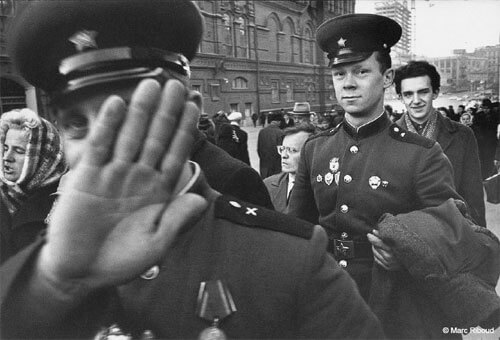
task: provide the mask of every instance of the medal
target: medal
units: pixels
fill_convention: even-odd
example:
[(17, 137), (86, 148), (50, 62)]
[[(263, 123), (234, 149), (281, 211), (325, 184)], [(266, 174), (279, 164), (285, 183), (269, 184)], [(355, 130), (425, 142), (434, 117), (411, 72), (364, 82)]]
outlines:
[(369, 184), (372, 189), (375, 190), (380, 186), (381, 182), (381, 181), (380, 177), (376, 176), (371, 176), (369, 179)]
[(316, 178), (316, 181), (319, 182), (317, 183), (322, 182), (323, 178), (321, 174), (318, 174)]
[(334, 178), (335, 182), (337, 185), (338, 187), (340, 178), (340, 172), (336, 172), (338, 173), (335, 173)]
[(329, 168), (332, 173), (336, 173), (338, 171), (339, 167), (339, 158), (335, 157), (331, 159), (329, 163)]
[(224, 340), (228, 338), (220, 328), (218, 328), (220, 321), (237, 311), (230, 292), (226, 285), (220, 280), (213, 280), (211, 281), (201, 282), (197, 302), (197, 308), (196, 312), (198, 316), (210, 322), (211, 326), (205, 329), (200, 333), (199, 338), (201, 340)]
[(332, 183), (334, 179), (334, 175), (331, 173), (329, 172), (324, 176), (325, 182), (327, 185), (331, 185), (331, 183)]

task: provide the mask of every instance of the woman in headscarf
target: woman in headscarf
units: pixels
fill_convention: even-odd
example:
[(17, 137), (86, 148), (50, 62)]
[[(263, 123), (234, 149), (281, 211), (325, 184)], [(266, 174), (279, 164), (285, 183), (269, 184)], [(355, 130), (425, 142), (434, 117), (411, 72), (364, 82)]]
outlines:
[(57, 129), (48, 121), (40, 117), (34, 112), (28, 109), (8, 111), (0, 117), (0, 138), (2, 162), (0, 169), (0, 192), (1, 196), (0, 217), (0, 232), (1, 250), (0, 264), (35, 240), (38, 234), (47, 227), (45, 222), (54, 202), (60, 178), (65, 173), (67, 168), (63, 156), (61, 141)]

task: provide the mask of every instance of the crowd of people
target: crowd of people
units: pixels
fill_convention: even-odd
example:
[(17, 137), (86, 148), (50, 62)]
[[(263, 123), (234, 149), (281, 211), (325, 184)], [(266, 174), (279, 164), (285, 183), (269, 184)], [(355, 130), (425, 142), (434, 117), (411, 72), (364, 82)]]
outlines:
[[(54, 116), (54, 124), (26, 108), (2, 114), (0, 121), (2, 164), (0, 168), (1, 202), (1, 337), (6, 338), (64, 338), (125, 339), (184, 338), (215, 339), (238, 338), (312, 338), (359, 339), (445, 338), (458, 336), (443, 330), (481, 328), (490, 331), (500, 326), (500, 299), (495, 290), (500, 273), (500, 241), (486, 226), (482, 180), (498, 171), (498, 108), (486, 99), (476, 112), (435, 108), (433, 102), (440, 94), (440, 75), (427, 61), (413, 61), (394, 70), (389, 50), (399, 41), (403, 28), (391, 18), (370, 14), (350, 14), (327, 20), (317, 29), (316, 42), (329, 58), (337, 103), (336, 113), (311, 121), (308, 116), (281, 111), (267, 115), (267, 126), (261, 121), (257, 144), (260, 166), (259, 173), (250, 166), (247, 132), (243, 129), (241, 112), (205, 114), (200, 94), (189, 89), (189, 64), (196, 55), (203, 31), (202, 13), (189, 0), (111, 2), (52, 0), (31, 2), (12, 22), (8, 51), (18, 71), (28, 82), (48, 93)], [(400, 116), (384, 103), (384, 92), (393, 85), (406, 109)], [(251, 115), (255, 128), (260, 116)], [(51, 40), (41, 48), (39, 41)]]

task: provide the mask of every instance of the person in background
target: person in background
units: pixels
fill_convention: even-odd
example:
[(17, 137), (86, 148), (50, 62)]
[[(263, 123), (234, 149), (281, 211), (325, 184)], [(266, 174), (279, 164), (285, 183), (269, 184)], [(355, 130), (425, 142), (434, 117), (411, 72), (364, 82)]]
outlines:
[(451, 119), (449, 111), (444, 107), (439, 107), (438, 109), (437, 107), (437, 112), (443, 117)]
[(293, 127), (285, 128), (282, 145), (277, 146), (277, 150), (281, 157), (281, 164), (282, 172), (271, 176), (264, 179), (264, 183), (270, 194), (275, 210), (283, 213), (287, 213), (289, 200), (295, 181), (295, 177), (299, 161), (301, 149), (306, 140), (316, 131), (312, 124), (302, 123)]
[(481, 172), (483, 180), (496, 173), (494, 162), (497, 143), (497, 127), (500, 121), (498, 111), (493, 110), (491, 101), (488, 99), (483, 99), (480, 107), (474, 116), (473, 124), (479, 150), (479, 156), (481, 164)]
[(225, 124), (221, 126), (218, 138), (217, 145), (228, 153), (233, 157), (249, 165), (250, 163), (248, 149), (248, 136), (247, 132), (243, 131), (240, 126), (240, 123), (243, 118), (241, 112), (233, 112), (228, 115), (229, 124)]
[(251, 119), (254, 127), (255, 129), (257, 125), (258, 115), (255, 111), (253, 114), (252, 112)]
[(283, 130), (279, 128), (283, 118), (280, 114), (269, 113), (268, 118), (268, 126), (259, 131), (257, 143), (257, 151), (260, 161), (259, 165), (261, 178), (264, 179), (270, 176), (281, 172), (281, 159), (277, 151), (276, 147), (282, 144)]
[[(201, 109), (199, 94), (189, 91), (187, 83), (188, 68), (202, 38), (203, 16), (193, 2), (182, 0), (156, 1), (82, 1), (32, 1), (12, 23), (9, 54), (20, 73), (27, 81), (49, 93), (63, 137), (66, 157), (71, 169), (51, 218), (46, 237), (17, 254), (1, 267), (1, 308), (2, 338), (99, 338), (103, 335), (130, 334), (130, 338), (218, 338), (383, 338), (379, 322), (359, 295), (351, 279), (325, 252), (326, 234), (322, 228), (237, 199), (223, 196), (207, 184), (198, 165), (188, 159), (198, 132), (196, 126)], [(88, 45), (94, 36), (93, 50), (68, 49), (68, 40), (76, 35), (78, 44)], [(57, 64), (86, 71), (68, 73)], [(44, 39), (50, 40), (50, 44), (36, 44)], [(102, 68), (103, 57), (108, 67)]]
[(207, 138), (207, 140), (213, 144), (215, 144), (215, 126), (213, 122), (209, 119), (208, 114), (204, 113), (203, 112), (200, 116), (198, 124), (198, 128)]
[(476, 223), (482, 226), (486, 226), (484, 197), (482, 181), (480, 177), (480, 167), (477, 143), (473, 132), (468, 128), (437, 113), (433, 105), (434, 100), (439, 96), (440, 86), (440, 76), (435, 67), (426, 61), (411, 61), (407, 64), (397, 69), (395, 75), (395, 84), (396, 92), (400, 97), (408, 112), (396, 123), (402, 128), (438, 142), (453, 167), (454, 182), (457, 191), (465, 200), (469, 207), (472, 216)]
[(447, 110), (449, 114), (448, 117), (449, 118), (454, 121), (459, 121), (460, 115), (455, 112), (453, 105), (449, 105)]
[(290, 115), (288, 112), (284, 112), (284, 110), (282, 110), (284, 118), (284, 128), (291, 127), (295, 125), (295, 121), (294, 120)]
[(33, 242), (46, 227), (46, 221), (55, 199), (58, 186), (61, 178), (66, 171), (66, 164), (64, 160), (61, 141), (57, 129), (48, 121), (40, 117), (30, 109), (25, 108), (4, 113), (0, 119), (0, 136), (2, 163), (0, 170), (1, 207), (0, 212), (0, 236), (1, 248), (0, 263), (4, 262), (13, 255)]
[(473, 118), (471, 114), (472, 113), (467, 112), (463, 112), (460, 117), (460, 123), (468, 127), (471, 127)]

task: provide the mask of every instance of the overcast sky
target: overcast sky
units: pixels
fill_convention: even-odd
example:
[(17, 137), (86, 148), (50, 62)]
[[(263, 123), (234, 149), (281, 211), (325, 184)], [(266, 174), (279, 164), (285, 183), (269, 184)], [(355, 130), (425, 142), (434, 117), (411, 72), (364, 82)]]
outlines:
[[(447, 56), (452, 55), (452, 49), (465, 49), (470, 53), (477, 47), (500, 44), (500, 0), (416, 0), (416, 46), (415, 50), (416, 54), (431, 57)], [(375, 3), (381, 0), (356, 0), (356, 13), (374, 13)], [(412, 3), (408, 0), (408, 4)]]

